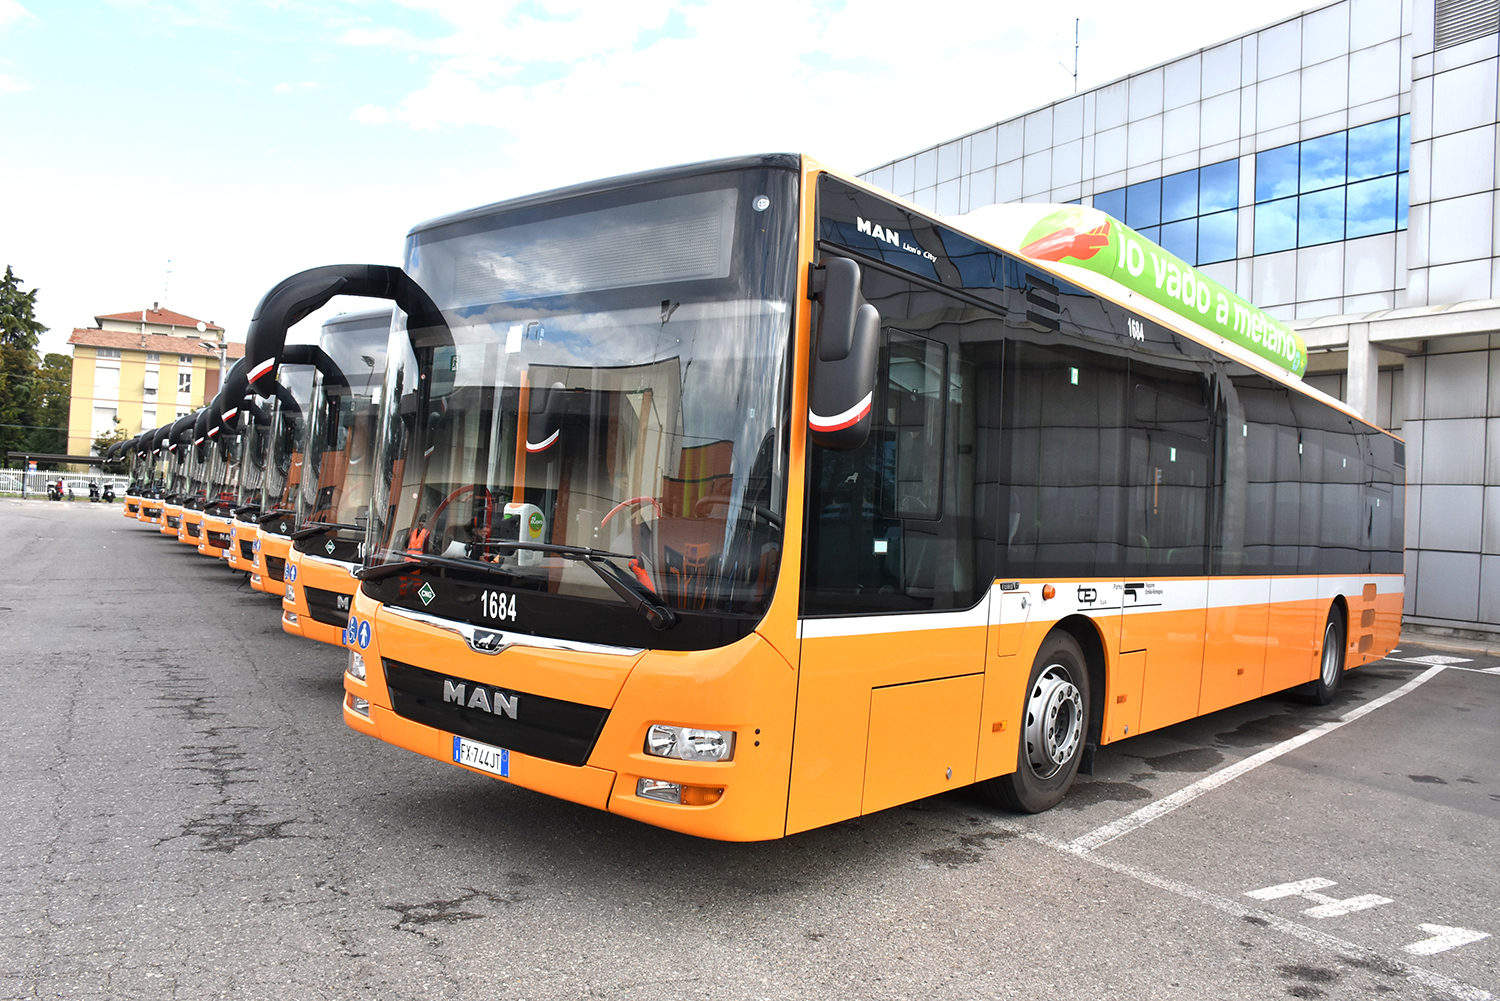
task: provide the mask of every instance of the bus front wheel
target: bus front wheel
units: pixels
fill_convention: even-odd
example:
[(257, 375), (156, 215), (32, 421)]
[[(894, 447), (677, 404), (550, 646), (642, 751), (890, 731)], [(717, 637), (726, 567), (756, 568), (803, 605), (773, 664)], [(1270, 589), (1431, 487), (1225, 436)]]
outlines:
[(1062, 800), (1075, 777), (1083, 754), (1089, 718), (1090, 698), (1086, 659), (1077, 641), (1065, 631), (1053, 631), (1042, 642), (1030, 674), (1024, 707), (1016, 771), (978, 784), (979, 791), (989, 802), (1019, 813), (1037, 813), (1050, 809)]

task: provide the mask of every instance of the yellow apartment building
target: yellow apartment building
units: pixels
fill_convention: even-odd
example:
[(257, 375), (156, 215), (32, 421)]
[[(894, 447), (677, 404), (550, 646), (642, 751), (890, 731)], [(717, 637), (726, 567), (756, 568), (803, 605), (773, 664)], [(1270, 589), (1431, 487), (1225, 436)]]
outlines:
[(212, 399), (219, 387), (221, 359), (227, 365), (243, 355), (244, 344), (226, 341), (223, 327), (163, 308), (154, 302), (151, 309), (95, 316), (95, 327), (75, 328), (69, 340), (73, 355), (68, 454), (89, 455), (94, 437), (111, 429), (116, 417), (129, 436), (160, 425), (192, 411)]

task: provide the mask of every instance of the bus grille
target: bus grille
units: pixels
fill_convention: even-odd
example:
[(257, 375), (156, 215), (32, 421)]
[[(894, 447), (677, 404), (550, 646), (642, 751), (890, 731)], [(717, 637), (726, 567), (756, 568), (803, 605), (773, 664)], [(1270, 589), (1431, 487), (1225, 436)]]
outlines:
[(209, 531), (206, 534), (206, 540), (209, 546), (221, 549), (226, 548), (230, 545), (231, 539), (229, 533), (225, 533)]
[(198, 538), (201, 533), (201, 523), (197, 522), (187, 523), (186, 530), (188, 535), (194, 538)]
[(243, 560), (253, 563), (254, 559), (253, 554), (253, 542), (249, 540), (240, 540), (239, 547), (241, 556)]
[(312, 587), (304, 587), (311, 617), (318, 622), (334, 626), (342, 627), (347, 624), (353, 595)]
[(166, 523), (169, 528), (176, 529), (180, 527), (182, 521), (181, 516), (166, 516)]
[(284, 580), (284, 575), (285, 559), (268, 555), (265, 556), (266, 570), (266, 574), (272, 579), (279, 582)]
[(586, 764), (610, 710), (521, 692), (503, 691), (515, 701), (516, 717), (463, 707), (454, 702), (444, 700), (445, 682), (462, 687), (471, 699), (476, 687), (492, 694), (495, 688), (388, 659), (382, 660), (394, 712), (402, 717), (443, 731), (556, 762), (576, 766)]

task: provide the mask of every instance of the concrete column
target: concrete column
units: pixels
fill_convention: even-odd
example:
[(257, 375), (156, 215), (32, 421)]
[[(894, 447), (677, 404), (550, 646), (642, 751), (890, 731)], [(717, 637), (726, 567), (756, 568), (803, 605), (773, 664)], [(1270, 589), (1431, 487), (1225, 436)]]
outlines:
[(1367, 323), (1351, 323), (1348, 328), (1348, 365), (1346, 383), (1347, 388), (1346, 401), (1350, 407), (1371, 423), (1376, 423), (1378, 398), (1378, 349), (1369, 342)]

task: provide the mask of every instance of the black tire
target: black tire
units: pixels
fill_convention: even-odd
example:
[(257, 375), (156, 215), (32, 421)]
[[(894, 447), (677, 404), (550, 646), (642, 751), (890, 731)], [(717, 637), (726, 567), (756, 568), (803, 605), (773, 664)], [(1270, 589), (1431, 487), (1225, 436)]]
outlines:
[(1014, 812), (1035, 814), (1049, 809), (1061, 802), (1077, 774), (1087, 739), (1090, 708), (1090, 693), (1086, 659), (1077, 641), (1065, 631), (1055, 630), (1044, 639), (1034, 661), (1021, 710), (1018, 758), (1015, 772), (979, 783), (977, 789), (986, 800)]
[(1343, 615), (1338, 605), (1334, 605), (1330, 610), (1325, 626), (1323, 644), (1320, 653), (1320, 669), (1318, 678), (1302, 687), (1300, 694), (1312, 704), (1327, 705), (1332, 702), (1340, 687), (1346, 658), (1346, 632)]

